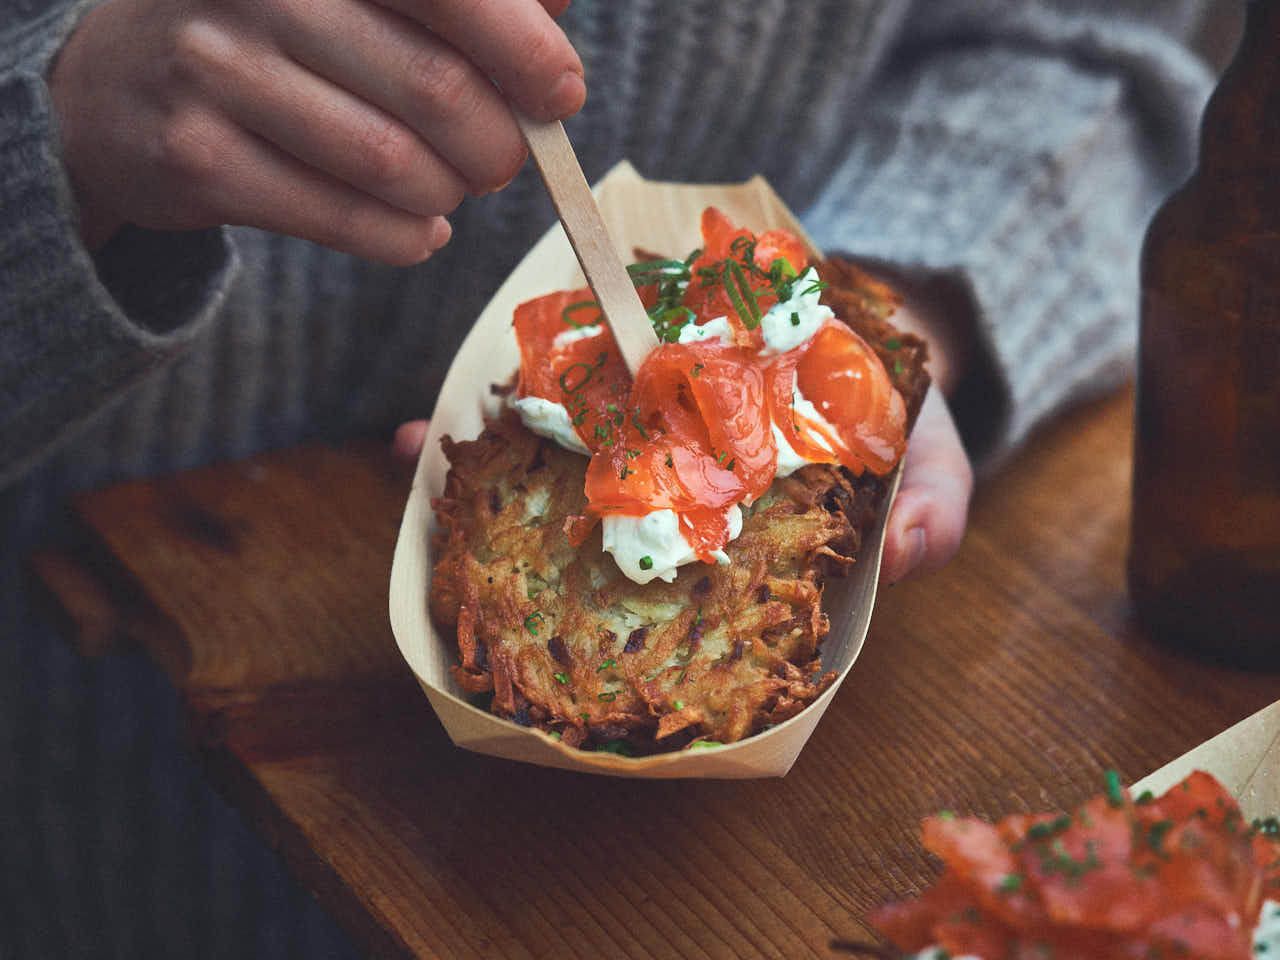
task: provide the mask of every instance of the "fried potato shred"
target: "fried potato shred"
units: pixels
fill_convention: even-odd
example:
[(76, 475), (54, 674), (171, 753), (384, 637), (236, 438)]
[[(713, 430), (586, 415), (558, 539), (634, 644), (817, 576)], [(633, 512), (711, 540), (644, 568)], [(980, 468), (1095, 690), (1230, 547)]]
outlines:
[[(443, 451), (451, 465), (444, 494), (433, 503), (440, 526), (434, 545), (438, 561), (430, 586), (430, 613), (440, 627), (455, 634), (459, 656), (452, 673), (462, 690), (486, 699), (493, 714), (559, 734), (567, 745), (637, 754), (679, 749), (695, 741), (731, 743), (794, 716), (830, 686), (836, 675), (823, 669), (818, 648), (829, 627), (821, 606), (824, 578), (848, 572), (887, 486), (871, 473), (857, 478), (837, 466), (812, 465), (776, 482), (744, 512), (743, 533), (728, 545), (729, 565), (694, 563), (681, 568), (674, 582), (633, 583), (602, 550), (598, 524), (579, 547), (572, 546), (585, 528), (584, 458), (530, 432), (510, 413), (488, 422), (481, 436), (468, 442), (444, 438)], [(928, 385), (922, 341), (894, 330), (887, 319), (896, 304), (892, 294), (847, 264), (833, 260), (821, 268), (837, 282), (825, 294), (838, 314), (874, 346), (902, 393), (912, 422)]]

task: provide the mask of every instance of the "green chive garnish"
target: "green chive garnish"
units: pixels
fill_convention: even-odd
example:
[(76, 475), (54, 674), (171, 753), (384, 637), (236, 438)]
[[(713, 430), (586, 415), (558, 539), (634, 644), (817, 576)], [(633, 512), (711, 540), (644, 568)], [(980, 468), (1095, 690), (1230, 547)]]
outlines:
[(1106, 796), (1109, 804), (1113, 807), (1120, 807), (1124, 805), (1125, 796), (1118, 772), (1112, 769), (1106, 771), (1104, 775)]
[(639, 558), (639, 566), (641, 570), (650, 570), (653, 566), (653, 560), (651, 556), (646, 555)]
[[(572, 394), (583, 388), (592, 378), (594, 374), (594, 369), (590, 364), (579, 362), (571, 365), (560, 375), (559, 381), (563, 391), (567, 394)], [(570, 386), (569, 381), (570, 375), (579, 368), (582, 372), (579, 376), (580, 378)]]
[(723, 282), (730, 301), (746, 329), (754, 329), (760, 325), (761, 312), (754, 292), (750, 286), (739, 264), (729, 259), (723, 269)]
[(568, 675), (562, 672), (557, 672), (553, 674), (553, 678), (560, 684), (567, 684), (569, 680)]
[(596, 300), (586, 300), (573, 303), (564, 308), (561, 315), (564, 323), (572, 327), (580, 329), (584, 327), (594, 325), (592, 322), (578, 322), (573, 318), (573, 314), (589, 309), (599, 310), (599, 306)]
[(997, 892), (1008, 894), (1014, 893), (1021, 889), (1023, 879), (1021, 875), (1016, 873), (1012, 873), (1004, 876), (997, 886)]

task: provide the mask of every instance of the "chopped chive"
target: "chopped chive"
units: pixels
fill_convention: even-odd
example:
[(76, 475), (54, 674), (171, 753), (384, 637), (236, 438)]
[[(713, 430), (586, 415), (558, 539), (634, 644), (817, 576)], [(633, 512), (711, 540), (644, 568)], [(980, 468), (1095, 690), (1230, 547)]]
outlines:
[(732, 260), (727, 260), (723, 269), (723, 282), (731, 304), (747, 330), (754, 329), (760, 325), (761, 313), (755, 294), (742, 271), (741, 266)]
[(1175, 826), (1171, 820), (1165, 819), (1150, 825), (1148, 829), (1147, 843), (1151, 850), (1157, 853), (1161, 853), (1161, 847), (1168, 832)]
[(609, 691), (598, 694), (597, 699), (604, 702), (613, 702), (618, 695), (616, 691)]
[(997, 886), (997, 892), (1007, 894), (1015, 893), (1021, 889), (1023, 881), (1023, 877), (1019, 874), (1015, 873), (1011, 873), (1004, 876)]
[(801, 321), (800, 317), (798, 313), (793, 311), (790, 315), (790, 322), (792, 326), (797, 327), (799, 326)]
[(583, 323), (578, 322), (573, 318), (573, 314), (586, 309), (600, 309), (596, 300), (585, 300), (573, 303), (567, 306), (562, 310), (561, 315), (562, 321), (569, 326), (580, 329), (584, 327), (595, 325), (589, 322)]
[(616, 659), (610, 658), (604, 661), (597, 667), (596, 671), (597, 673), (616, 667)]
[(1124, 805), (1125, 796), (1118, 772), (1112, 769), (1106, 771), (1104, 775), (1107, 800), (1111, 807), (1120, 807)]
[(628, 757), (635, 755), (634, 748), (625, 740), (619, 739), (608, 741), (597, 748), (597, 752), (606, 752)]
[(718, 747), (723, 745), (721, 742), (712, 740), (699, 740), (690, 744), (688, 749), (706, 749)]
[(653, 560), (651, 556), (646, 555), (639, 558), (639, 566), (641, 570), (650, 570), (653, 566)]
[(891, 338), (886, 340), (884, 344), (885, 348), (891, 351), (895, 351), (901, 348), (902, 344), (901, 340), (897, 338)]
[(575, 426), (581, 426), (585, 420), (586, 416), (586, 411), (584, 410), (576, 414), (571, 422)]
[(553, 674), (553, 678), (560, 684), (567, 684), (569, 680), (568, 675), (562, 672), (557, 672)]
[(672, 469), (674, 465), (672, 456), (669, 453), (666, 457), (665, 462), (666, 466)]
[(672, 704), (673, 708), (677, 711), (680, 711), (684, 709), (684, 704), (682, 700), (674, 700)]
[(899, 376), (903, 373), (904, 369), (902, 361), (895, 358), (893, 366), (893, 372), (895, 376)]
[[(560, 375), (559, 382), (565, 394), (572, 394), (578, 391), (590, 381), (594, 374), (594, 368), (586, 363), (579, 362), (571, 365)], [(578, 368), (584, 371), (579, 380), (570, 387), (568, 380), (571, 373)]]
[[(653, 260), (629, 264), (626, 268), (634, 283), (642, 286), (651, 284), (663, 279), (687, 279), (690, 271), (690, 264), (679, 260)], [(652, 277), (658, 279), (646, 279)]]
[(524, 625), (531, 634), (536, 636), (538, 633), (538, 624), (542, 623), (545, 619), (543, 615), (540, 611), (535, 611), (524, 618)]
[(698, 377), (705, 366), (701, 363), (695, 363), (692, 369), (691, 374), (694, 378)]

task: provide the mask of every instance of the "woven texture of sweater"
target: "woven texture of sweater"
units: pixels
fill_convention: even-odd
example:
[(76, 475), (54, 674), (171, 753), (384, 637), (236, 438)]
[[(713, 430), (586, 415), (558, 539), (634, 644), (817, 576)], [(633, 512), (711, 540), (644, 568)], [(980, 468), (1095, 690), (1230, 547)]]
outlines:
[[(69, 490), (251, 454), (264, 448), (376, 430), (428, 412), (455, 349), (497, 285), (554, 217), (531, 169), (500, 193), (465, 203), (452, 218), (453, 242), (420, 268), (390, 269), (287, 238), (241, 228), (168, 235), (126, 228), (93, 258), (81, 246), (45, 77), (61, 43), (90, 3), (0, 0), (0, 527), (0, 623), (0, 884), (0, 956), (326, 956), (349, 949), (180, 757), (170, 694), (140, 661), (82, 664), (56, 645), (21, 589), (21, 558), (32, 543), (57, 535), (58, 504)], [(1196, 2), (976, 0), (628, 0), (575, 0), (562, 22), (586, 64), (590, 99), (568, 128), (590, 180), (626, 157), (648, 178), (733, 181), (763, 172), (824, 247), (951, 279), (972, 298), (985, 398), (981, 422), (964, 425), (983, 458), (996, 459), (1063, 405), (1115, 386), (1130, 368), (1135, 337), (1136, 261), (1146, 218), (1189, 168), (1209, 74), (1180, 44), (1199, 16)]]

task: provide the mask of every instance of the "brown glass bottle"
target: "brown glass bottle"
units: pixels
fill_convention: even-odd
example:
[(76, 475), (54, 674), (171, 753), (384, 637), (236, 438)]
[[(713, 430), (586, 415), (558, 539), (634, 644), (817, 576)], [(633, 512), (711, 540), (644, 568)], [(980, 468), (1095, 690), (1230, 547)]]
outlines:
[(1188, 182), (1165, 202), (1148, 229), (1142, 254), (1141, 317), (1129, 585), (1140, 622), (1151, 637), (1230, 662), (1280, 668), (1280, 0), (1250, 0), (1242, 43), (1204, 112), (1198, 167)]

